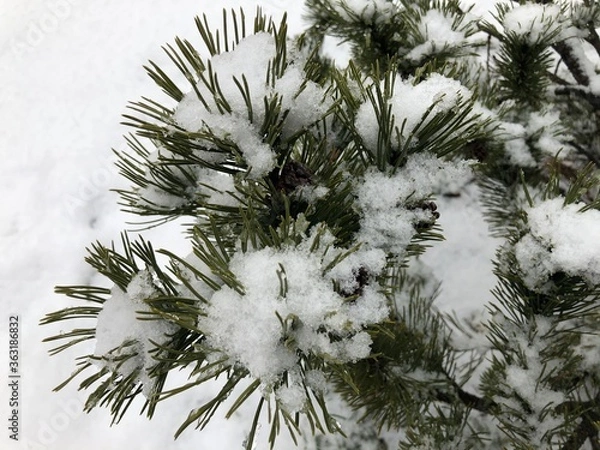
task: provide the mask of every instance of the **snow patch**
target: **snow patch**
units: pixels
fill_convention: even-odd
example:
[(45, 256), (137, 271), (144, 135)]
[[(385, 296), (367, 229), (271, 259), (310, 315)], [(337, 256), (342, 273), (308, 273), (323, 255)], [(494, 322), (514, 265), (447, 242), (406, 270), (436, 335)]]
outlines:
[(391, 176), (375, 169), (369, 170), (358, 184), (356, 190), (357, 199), (356, 203), (361, 215), (361, 229), (356, 239), (366, 244), (367, 248), (376, 248), (402, 257), (416, 232), (415, 225), (421, 222), (433, 223), (435, 219), (432, 211), (422, 207), (423, 202), (429, 198), (433, 193), (443, 189), (453, 183), (459, 184), (471, 175), (468, 161), (452, 162), (442, 160), (431, 154), (414, 154), (409, 157), (405, 166)]
[(600, 260), (598, 256), (600, 252), (600, 211), (592, 209), (581, 213), (581, 208), (585, 206), (579, 203), (563, 206), (563, 199), (558, 198), (545, 201), (527, 211), (529, 230), (515, 245), (515, 255), (524, 276), (524, 281), (531, 290), (544, 291), (547, 286), (552, 275), (561, 272), (571, 276), (581, 277), (592, 286), (600, 283)]
[[(186, 94), (176, 109), (173, 118), (178, 125), (190, 132), (209, 132), (236, 145), (250, 168), (250, 176), (258, 178), (267, 174), (275, 167), (275, 153), (268, 144), (264, 142), (260, 130), (265, 118), (265, 98), (272, 99), (277, 98), (281, 103), (281, 113), (285, 118), (281, 137), (286, 139), (316, 122), (327, 112), (331, 104), (322, 88), (306, 78), (304, 73), (298, 66), (301, 60), (290, 63), (281, 77), (267, 84), (269, 68), (273, 66), (277, 50), (275, 39), (270, 33), (262, 32), (244, 38), (232, 51), (213, 56), (207, 64), (211, 68), (203, 75), (207, 78), (212, 71), (220, 87), (220, 94), (213, 94), (203, 81), (197, 83), (196, 88), (206, 103), (202, 102), (195, 91)], [(248, 99), (245, 98), (235, 80), (244, 85), (243, 78), (247, 84)], [(229, 105), (230, 111), (221, 106), (223, 100)], [(215, 144), (205, 142), (209, 148)], [(250, 113), (247, 101), (252, 105)]]
[[(372, 275), (379, 273), (385, 265), (385, 253), (376, 251), (369, 251), (341, 259), (342, 250), (331, 247), (333, 236), (327, 231), (307, 239), (295, 247), (269, 248), (235, 253), (230, 262), (230, 269), (243, 287), (243, 292), (226, 286), (215, 292), (198, 321), (198, 328), (205, 333), (207, 347), (228, 360), (229, 364), (239, 364), (246, 368), (252, 377), (260, 379), (265, 389), (275, 388), (275, 394), (292, 412), (299, 409), (298, 397), (301, 381), (289, 375), (284, 390), (279, 384), (284, 373), (291, 374), (299, 373), (299, 355), (317, 355), (328, 360), (339, 362), (357, 361), (370, 355), (371, 338), (363, 327), (387, 319), (389, 312), (386, 297), (375, 288), (364, 286), (362, 295), (350, 302), (333, 288), (335, 284), (343, 284), (356, 277), (364, 261)], [(310, 380), (321, 390), (324, 383), (313, 373)], [(326, 250), (314, 251), (314, 245), (324, 246)]]
[(392, 16), (396, 11), (397, 7), (391, 2), (387, 0), (339, 0), (331, 2), (331, 5), (342, 18), (348, 21), (354, 20), (357, 16), (369, 23), (380, 23), (390, 21)]
[(426, 41), (414, 47), (406, 56), (409, 60), (418, 61), (428, 55), (433, 54), (441, 49), (463, 45), (465, 44), (466, 37), (464, 32), (455, 30), (453, 23), (453, 18), (446, 16), (443, 12), (436, 9), (430, 9), (420, 19), (418, 26), (418, 30), (420, 34)]
[[(472, 96), (471, 92), (458, 81), (433, 73), (428, 79), (415, 85), (403, 80), (399, 77), (395, 80), (394, 91), (388, 102), (391, 107), (391, 112), (394, 118), (396, 128), (402, 132), (402, 136), (395, 136), (392, 141), (394, 146), (399, 146), (402, 140), (411, 135), (422, 121), (425, 114), (431, 110), (426, 121), (430, 120), (438, 114), (448, 113), (464, 101), (468, 101)], [(379, 130), (378, 120), (371, 102), (365, 102), (358, 110), (355, 122), (357, 130), (367, 148), (372, 151), (377, 149)]]
[(198, 179), (197, 194), (203, 197), (206, 204), (234, 207), (239, 207), (239, 202), (236, 197), (236, 190), (234, 180), (234, 176), (222, 173), (217, 171), (204, 168), (199, 168), (197, 171)]
[(504, 139), (504, 148), (510, 162), (520, 167), (535, 167), (536, 161), (532, 154), (526, 141), (527, 131), (523, 125), (515, 123), (501, 122), (499, 125), (498, 131)]
[(542, 5), (531, 3), (528, 3), (514, 7), (504, 15), (502, 24), (507, 32), (511, 32), (521, 36), (526, 37), (529, 43), (534, 44), (543, 40), (548, 36), (559, 33), (563, 25), (561, 10), (558, 5)]

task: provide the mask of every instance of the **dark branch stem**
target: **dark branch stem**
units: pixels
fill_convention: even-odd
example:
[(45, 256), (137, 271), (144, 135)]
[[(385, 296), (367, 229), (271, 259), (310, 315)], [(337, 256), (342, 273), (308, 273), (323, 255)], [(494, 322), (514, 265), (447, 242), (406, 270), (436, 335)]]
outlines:
[(566, 80), (562, 78), (555, 73), (551, 72), (548, 71), (546, 74), (551, 81), (559, 85), (564, 86), (568, 86), (569, 82)]
[(596, 110), (600, 110), (600, 97), (591, 93), (589, 90), (584, 87), (578, 86), (559, 86), (555, 88), (555, 93), (558, 95), (569, 95), (573, 94), (585, 100)]
[(493, 400), (479, 397), (470, 393), (469, 393), (458, 387), (457, 388), (457, 394), (461, 401), (468, 407), (479, 411), (487, 414), (491, 414), (492, 410), (498, 406)]
[(585, 86), (589, 86), (590, 80), (587, 74), (586, 74), (581, 66), (580, 62), (575, 55), (571, 46), (564, 41), (561, 41), (554, 44), (553, 47), (561, 57), (562, 59), (573, 76), (578, 83)]
[(450, 404), (455, 403), (457, 398), (467, 407), (481, 412), (487, 414), (492, 414), (493, 410), (498, 406), (493, 400), (485, 398), (479, 397), (462, 389), (456, 382), (449, 380), (456, 391), (453, 393), (438, 391), (435, 392), (436, 399), (439, 401)]

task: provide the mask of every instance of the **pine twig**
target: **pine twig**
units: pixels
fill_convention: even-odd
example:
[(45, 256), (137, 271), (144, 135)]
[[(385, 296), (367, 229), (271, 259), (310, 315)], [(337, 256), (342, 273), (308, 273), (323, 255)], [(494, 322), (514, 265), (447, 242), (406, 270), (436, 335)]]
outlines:
[(470, 393), (465, 391), (461, 388), (457, 386), (457, 394), (460, 400), (468, 407), (479, 411), (490, 415), (497, 406), (496, 402), (490, 399), (482, 398)]
[(556, 74), (556, 73), (548, 71), (546, 74), (549, 79), (553, 82), (561, 86), (568, 86), (569, 82)]

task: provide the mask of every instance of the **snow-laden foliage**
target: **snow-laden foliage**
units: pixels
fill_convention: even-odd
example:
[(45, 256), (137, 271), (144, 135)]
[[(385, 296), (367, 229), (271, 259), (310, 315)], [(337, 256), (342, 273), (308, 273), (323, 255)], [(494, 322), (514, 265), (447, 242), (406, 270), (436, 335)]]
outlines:
[[(67, 340), (56, 352), (93, 338), (95, 351), (82, 357), (72, 379), (89, 370), (95, 371), (80, 383), (83, 388), (95, 387), (85, 408), (107, 404), (118, 421), (139, 393), (150, 417), (163, 399), (188, 391), (204, 402), (194, 408), (176, 435), (193, 423), (202, 429), (225, 404), (227, 418), (249, 401), (257, 405), (244, 447), (254, 449), (263, 420), (269, 423), (267, 439), (272, 447), (283, 424), (306, 448), (452, 449), (541, 448), (572, 449), (598, 446), (599, 397), (600, 225), (598, 193), (600, 78), (595, 67), (600, 63), (600, 7), (594, 3), (501, 3), (484, 21), (458, 1), (307, 0), (310, 28), (295, 40), (287, 35), (285, 20), (277, 24), (258, 12), (251, 27), (242, 13), (225, 14), (222, 29), (213, 31), (205, 19), (195, 19), (204, 49), (180, 38), (165, 48), (185, 87), (152, 62), (145, 68), (169, 100), (163, 104), (147, 98), (132, 104), (126, 120), (136, 133), (126, 138), (130, 150), (118, 153), (121, 172), (133, 185), (118, 192), (126, 210), (152, 219), (152, 225), (183, 216), (191, 250), (184, 256), (123, 236), (121, 249), (94, 244), (87, 260), (111, 285), (57, 287), (58, 292), (92, 303), (49, 314), (43, 322), (88, 318), (94, 323), (48, 339)], [(506, 241), (497, 251), (493, 300), (471, 319), (439, 313), (434, 304), (440, 286), (418, 257), (443, 236), (436, 195), (454, 196), (477, 182), (492, 230)], [(327, 35), (349, 42), (353, 57), (346, 67), (335, 67), (322, 50)], [(188, 384), (166, 388), (168, 373), (180, 368), (190, 375)], [(221, 384), (221, 391), (207, 400), (201, 389), (209, 379)], [(379, 434), (383, 428), (392, 429), (386, 440)]]
[[(371, 338), (365, 330), (368, 326), (384, 321), (390, 313), (385, 296), (372, 286), (360, 286), (356, 278), (361, 270), (375, 276), (381, 274), (385, 266), (385, 252), (356, 250), (350, 254), (334, 247), (334, 236), (326, 229), (319, 229), (296, 245), (234, 253), (229, 263), (229, 269), (242, 289), (223, 287), (211, 296), (208, 306), (203, 307), (197, 325), (206, 337), (204, 345), (211, 354), (210, 359), (244, 367), (251, 377), (260, 380), (263, 389), (274, 391), (283, 408), (289, 413), (296, 413), (304, 409), (305, 388), (321, 389), (310, 384), (315, 372), (304, 373), (303, 360), (311, 356), (340, 363), (352, 362), (368, 357), (370, 353)], [(353, 302), (348, 302), (348, 296), (359, 289), (363, 291)], [(283, 375), (287, 378), (286, 385), (280, 385)], [(317, 379), (323, 379), (322, 373)]]
[(434, 223), (439, 214), (433, 202), (426, 203), (433, 192), (439, 192), (443, 185), (455, 183), (460, 185), (471, 174), (466, 161), (456, 163), (444, 161), (431, 155), (424, 153), (410, 156), (404, 166), (390, 176), (375, 169), (367, 171), (362, 179), (356, 183), (356, 204), (360, 212), (360, 231), (356, 237), (368, 247), (385, 250), (387, 254), (399, 256), (402, 260), (414, 236), (416, 228)]
[[(185, 95), (174, 112), (173, 119), (176, 125), (191, 133), (210, 133), (212, 138), (230, 142), (240, 150), (241, 155), (252, 170), (252, 177), (261, 177), (273, 170), (276, 163), (276, 156), (268, 143), (263, 142), (262, 129), (255, 124), (263, 124), (268, 113), (264, 105), (277, 101), (283, 123), (281, 127), (282, 138), (287, 139), (303, 130), (321, 118), (331, 104), (328, 97), (324, 97), (322, 88), (305, 77), (300, 60), (290, 63), (279, 72), (276, 79), (269, 80), (271, 68), (276, 63), (277, 49), (275, 37), (266, 31), (244, 38), (232, 51), (215, 55), (206, 63), (214, 75), (215, 86), (218, 81), (218, 93), (214, 96), (214, 87), (206, 84), (203, 80), (197, 83), (194, 90)], [(248, 65), (249, 54), (253, 59)]]
[(540, 203), (527, 210), (529, 232), (515, 244), (515, 255), (520, 268), (523, 272), (523, 278), (529, 289), (542, 291), (553, 275), (563, 273), (573, 277), (580, 277), (592, 286), (600, 284), (600, 261), (597, 257), (600, 253), (600, 210), (579, 211), (587, 205), (573, 204), (564, 206), (562, 199), (557, 198)]

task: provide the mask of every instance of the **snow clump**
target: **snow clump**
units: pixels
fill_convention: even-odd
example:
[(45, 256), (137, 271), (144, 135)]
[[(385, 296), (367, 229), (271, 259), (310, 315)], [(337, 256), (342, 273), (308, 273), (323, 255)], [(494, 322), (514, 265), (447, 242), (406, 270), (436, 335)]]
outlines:
[(560, 6), (556, 5), (542, 5), (529, 2), (510, 9), (503, 17), (502, 25), (507, 32), (511, 32), (519, 36), (526, 37), (529, 43), (534, 44), (542, 41), (553, 35), (557, 35), (560, 32), (564, 22), (561, 11)]
[(557, 198), (542, 202), (527, 211), (529, 230), (515, 245), (514, 252), (527, 287), (535, 291), (542, 292), (547, 290), (550, 276), (561, 272), (574, 277), (580, 277), (591, 285), (600, 284), (600, 217), (600, 211), (592, 209), (581, 212), (583, 205), (579, 203), (563, 205), (563, 199)]
[(380, 23), (390, 21), (392, 16), (396, 13), (398, 8), (391, 2), (387, 0), (339, 0), (330, 4), (342, 18), (349, 21), (359, 18), (368, 23)]
[[(360, 285), (361, 293), (350, 300), (344, 289), (358, 289), (356, 282), (361, 269), (374, 276), (381, 272), (386, 264), (385, 253), (377, 250), (358, 250), (352, 253), (333, 247), (334, 236), (322, 228), (296, 246), (271, 247), (234, 253), (228, 267), (243, 287), (243, 291), (226, 286), (215, 292), (198, 321), (198, 327), (206, 336), (206, 345), (215, 360), (227, 360), (226, 364), (244, 366), (252, 377), (259, 379), (266, 392), (274, 392), (277, 399), (290, 413), (302, 410), (305, 401), (304, 386), (314, 385), (319, 390), (323, 388), (323, 377), (313, 373), (307, 378), (301, 365), (301, 358), (313, 356), (337, 363), (354, 362), (370, 355), (371, 338), (364, 327), (384, 321), (389, 315), (389, 307), (385, 296), (374, 286)], [(286, 382), (282, 384), (284, 373)]]
[[(207, 64), (218, 83), (221, 92), (213, 94), (205, 82), (201, 80), (195, 87), (205, 101), (200, 100), (198, 93), (193, 91), (185, 95), (176, 109), (173, 117), (177, 125), (189, 132), (206, 132), (214, 134), (224, 141), (230, 141), (239, 149), (250, 169), (250, 175), (255, 178), (266, 175), (276, 166), (275, 153), (263, 139), (260, 130), (265, 118), (265, 99), (271, 100), (277, 97), (281, 103), (281, 117), (285, 117), (282, 136), (285, 140), (316, 122), (325, 114), (331, 105), (326, 96), (323, 88), (307, 79), (301, 67), (303, 61), (293, 61), (289, 63), (284, 72), (278, 79), (267, 82), (269, 71), (275, 64), (274, 59), (277, 53), (277, 44), (271, 33), (261, 32), (245, 38), (231, 51), (213, 56)], [(243, 79), (248, 86), (247, 99), (237, 84), (243, 85)], [(224, 102), (228, 103), (230, 111), (222, 106)], [(251, 111), (246, 101), (252, 104)], [(204, 77), (210, 77), (210, 73), (205, 73)]]
[(467, 37), (464, 30), (457, 30), (454, 24), (454, 18), (448, 16), (441, 11), (436, 9), (431, 9), (422, 16), (418, 25), (418, 30), (424, 41), (413, 48), (405, 57), (414, 61), (419, 61), (425, 57), (446, 48), (459, 47), (466, 44)]
[(521, 167), (535, 167), (537, 163), (531, 150), (535, 148), (538, 157), (555, 157), (560, 153), (563, 157), (569, 155), (572, 149), (568, 142), (570, 136), (561, 122), (558, 111), (549, 110), (530, 113), (527, 118), (527, 126), (511, 122), (500, 121), (496, 132), (499, 138), (504, 140), (504, 149), (511, 163)]
[(356, 191), (357, 198), (356, 203), (361, 216), (360, 230), (356, 239), (370, 248), (377, 248), (402, 257), (416, 232), (415, 226), (420, 223), (433, 223), (435, 219), (434, 212), (430, 209), (423, 207), (423, 203), (434, 193), (444, 189), (445, 185), (456, 183), (461, 184), (471, 175), (470, 162), (466, 161), (451, 162), (442, 160), (431, 154), (423, 153), (409, 156), (406, 165), (391, 176), (375, 169), (369, 170), (358, 184)]
[[(410, 82), (397, 77), (393, 89), (393, 93), (388, 100), (396, 127), (403, 134), (397, 133), (392, 140), (392, 144), (396, 147), (400, 146), (404, 140), (414, 132), (417, 127), (423, 120), (424, 115), (431, 109), (427, 121), (439, 114), (448, 113), (472, 97), (472, 93), (458, 81), (433, 73), (428, 79), (415, 85)], [(374, 153), (378, 147), (379, 129), (378, 118), (374, 111), (374, 105), (368, 101), (360, 106), (355, 121), (356, 128), (366, 148)]]

